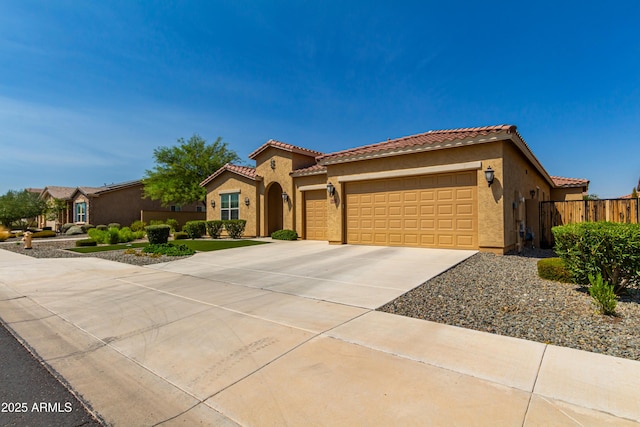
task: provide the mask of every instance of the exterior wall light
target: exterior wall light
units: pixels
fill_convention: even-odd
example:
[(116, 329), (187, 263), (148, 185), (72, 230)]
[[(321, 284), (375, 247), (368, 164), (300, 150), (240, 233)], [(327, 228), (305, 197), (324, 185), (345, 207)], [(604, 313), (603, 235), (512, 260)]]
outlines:
[(535, 198), (536, 190), (532, 190), (534, 189), (530, 190), (530, 195), (533, 200), (534, 196)]
[(271, 169), (275, 169), (276, 165), (276, 161), (275, 158), (272, 158), (270, 161), (270, 165)]
[(488, 182), (488, 183), (489, 188), (492, 184), (494, 180), (494, 171), (489, 165), (486, 170), (484, 172), (486, 181)]
[(288, 194), (287, 193), (283, 191), (282, 194), (282, 198), (284, 203), (288, 202), (289, 198)]
[(211, 207), (214, 208), (215, 208), (215, 201), (213, 198), (210, 203)]
[(250, 201), (249, 197), (245, 197), (244, 202), (245, 205), (248, 206), (250, 205)]
[(333, 197), (335, 194), (335, 187), (330, 181), (327, 185), (327, 189), (329, 196)]

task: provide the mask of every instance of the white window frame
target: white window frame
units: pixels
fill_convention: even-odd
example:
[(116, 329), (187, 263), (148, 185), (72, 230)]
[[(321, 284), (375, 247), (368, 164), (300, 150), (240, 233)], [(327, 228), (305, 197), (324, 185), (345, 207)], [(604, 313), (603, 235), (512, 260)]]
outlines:
[(84, 202), (76, 202), (74, 208), (74, 218), (75, 222), (86, 222), (87, 214), (87, 203), (83, 201)]
[(228, 193), (220, 194), (220, 210), (221, 220), (239, 219), (240, 208), (239, 203), (239, 199), (240, 193), (236, 192), (234, 193)]

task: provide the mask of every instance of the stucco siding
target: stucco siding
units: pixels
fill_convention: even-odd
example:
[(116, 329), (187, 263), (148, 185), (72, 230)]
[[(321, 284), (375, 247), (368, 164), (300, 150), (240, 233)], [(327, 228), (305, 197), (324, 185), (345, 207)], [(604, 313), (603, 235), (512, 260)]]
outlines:
[[(259, 235), (259, 231), (257, 219), (257, 214), (260, 210), (260, 199), (257, 193), (256, 182), (252, 180), (227, 171), (223, 173), (213, 181), (206, 185), (208, 209), (207, 210), (207, 220), (221, 220), (221, 194), (234, 190), (239, 190), (239, 219), (247, 220), (244, 236), (253, 237)], [(245, 198), (250, 199), (248, 207), (245, 202)], [(215, 207), (211, 207), (211, 201), (215, 201)]]

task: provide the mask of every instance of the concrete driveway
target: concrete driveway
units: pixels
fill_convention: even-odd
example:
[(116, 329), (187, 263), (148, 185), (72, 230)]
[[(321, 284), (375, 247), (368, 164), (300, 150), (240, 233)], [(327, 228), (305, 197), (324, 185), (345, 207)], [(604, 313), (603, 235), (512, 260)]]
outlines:
[(474, 252), (359, 246), (331, 246), (319, 241), (284, 242), (199, 254), (188, 259), (141, 268), (93, 258), (73, 259), (35, 259), (0, 250), (0, 317), (23, 339), (108, 423), (127, 426), (160, 425), (522, 425), (634, 425), (640, 418), (635, 390), (640, 380), (640, 363), (473, 331), (371, 311), (470, 256)]

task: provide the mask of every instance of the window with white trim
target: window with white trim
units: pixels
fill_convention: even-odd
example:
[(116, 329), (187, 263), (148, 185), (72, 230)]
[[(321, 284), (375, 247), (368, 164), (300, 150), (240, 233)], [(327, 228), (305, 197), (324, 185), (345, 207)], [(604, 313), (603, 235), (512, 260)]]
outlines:
[(235, 219), (239, 219), (239, 193), (230, 193), (226, 194), (221, 194), (221, 219), (224, 220)]
[(75, 222), (86, 222), (86, 202), (80, 202), (75, 204)]

